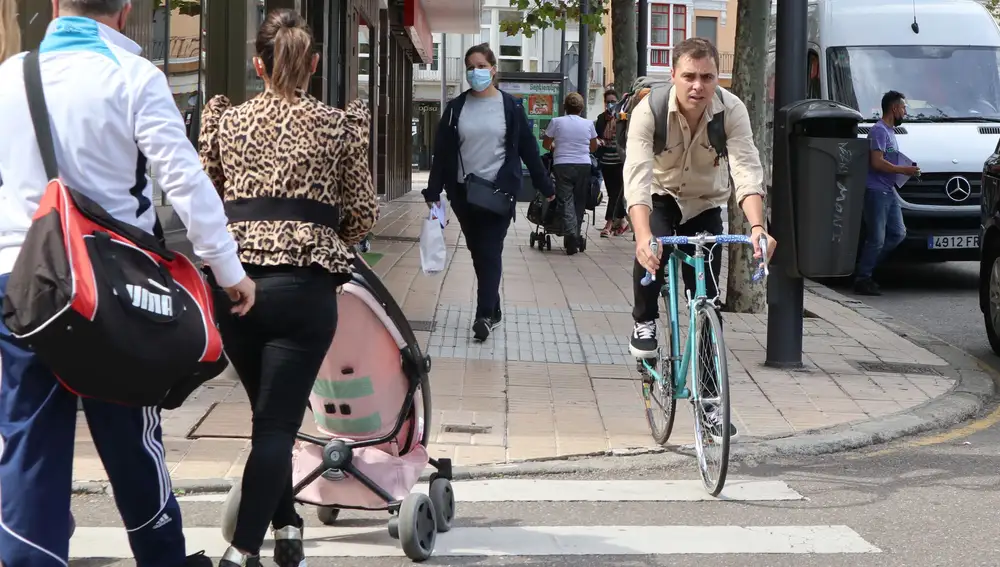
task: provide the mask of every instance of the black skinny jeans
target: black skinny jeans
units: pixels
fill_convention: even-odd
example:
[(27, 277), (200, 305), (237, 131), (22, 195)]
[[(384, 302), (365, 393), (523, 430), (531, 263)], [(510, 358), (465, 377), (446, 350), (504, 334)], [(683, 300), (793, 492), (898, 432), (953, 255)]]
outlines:
[(244, 470), (241, 501), (232, 545), (244, 552), (258, 554), (270, 523), (276, 530), (290, 525), (301, 527), (302, 521), (295, 510), (291, 474), (291, 453), (316, 376), (333, 340), (338, 318), (335, 275), (319, 268), (247, 266), (246, 271), (256, 284), (256, 303), (243, 318), (228, 313), (231, 303), (223, 291), (217, 289), (215, 301), (217, 317), (226, 351), (248, 395), (253, 412), (251, 451)]

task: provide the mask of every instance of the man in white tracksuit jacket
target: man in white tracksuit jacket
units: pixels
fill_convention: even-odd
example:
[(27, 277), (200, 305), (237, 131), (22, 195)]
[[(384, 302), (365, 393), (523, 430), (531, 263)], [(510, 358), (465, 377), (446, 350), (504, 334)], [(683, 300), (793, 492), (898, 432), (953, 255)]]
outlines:
[[(96, 202), (117, 219), (152, 233), (156, 214), (145, 164), (150, 163), (168, 199), (187, 228), (195, 253), (207, 263), (243, 313), (253, 304), (254, 287), (238, 261), (236, 244), (227, 231), (222, 202), (201, 167), (163, 73), (139, 54), (139, 46), (120, 33), (131, 7), (129, 0), (53, 0), (53, 20), (39, 49), (44, 91), (50, 113), (61, 179)], [(6, 567), (66, 567), (68, 563), (69, 515), (77, 400), (32, 353), (6, 340), (0, 340), (0, 562)], [(159, 408), (133, 408), (85, 399), (83, 405), (90, 431), (108, 475), (138, 567), (211, 567), (211, 560), (204, 555), (186, 556), (180, 509), (172, 493), (161, 436)], [(29, 113), (23, 78), (23, 53), (0, 65), (0, 280), (0, 299), (47, 181)], [(0, 339), (10, 338), (9, 331), (0, 324)]]

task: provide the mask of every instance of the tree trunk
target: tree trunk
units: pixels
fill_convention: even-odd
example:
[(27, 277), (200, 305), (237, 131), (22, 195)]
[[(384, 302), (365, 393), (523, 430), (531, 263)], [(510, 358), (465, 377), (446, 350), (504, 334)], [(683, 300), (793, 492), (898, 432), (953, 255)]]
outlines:
[[(771, 0), (738, 0), (732, 92), (744, 102), (748, 110), (756, 144), (759, 150), (765, 147), (769, 132), (765, 123), (765, 78), (767, 54), (768, 29)], [(727, 311), (742, 313), (762, 313), (766, 305), (766, 286), (762, 282), (752, 283), (750, 277), (756, 265), (751, 246), (729, 246), (727, 290), (725, 305)], [(742, 210), (738, 207), (734, 190), (728, 202), (729, 223), (728, 232), (734, 234), (749, 234), (750, 228)], [(762, 163), (768, 152), (761, 151)], [(763, 163), (765, 169), (770, 169), (770, 163)]]
[(615, 89), (618, 93), (619, 97), (630, 89), (636, 78), (637, 71), (636, 0), (611, 0), (611, 38), (613, 53), (613, 62), (612, 66), (615, 83)]

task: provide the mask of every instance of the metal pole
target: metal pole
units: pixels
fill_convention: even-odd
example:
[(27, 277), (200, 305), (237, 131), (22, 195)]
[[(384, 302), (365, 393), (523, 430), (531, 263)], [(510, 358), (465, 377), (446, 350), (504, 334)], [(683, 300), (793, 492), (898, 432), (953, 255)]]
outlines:
[(568, 75), (566, 67), (566, 31), (564, 26), (561, 32), (560, 58), (559, 71), (562, 76), (560, 87), (558, 105), (561, 110), (565, 99)]
[(447, 93), (448, 95), (447, 82), (448, 79), (447, 74), (447, 34), (442, 32), (439, 60), (439, 67), (441, 79), (441, 93), (439, 114), (442, 119), (447, 102)]
[(644, 77), (647, 73), (648, 54), (649, 10), (648, 0), (638, 0), (637, 29), (637, 77)]
[(589, 24), (583, 23), (583, 17), (590, 14), (590, 0), (580, 0), (581, 22), (579, 30), (580, 37), (578, 43), (579, 47), (578, 72), (577, 84), (578, 92), (583, 98), (584, 104), (581, 116), (586, 118), (587, 103), (589, 87), (589, 69), (590, 65), (589, 40)]
[[(791, 277), (783, 266), (777, 265), (768, 278), (768, 313), (766, 366), (793, 368), (802, 366), (802, 352), (804, 293), (802, 277)], [(776, 46), (775, 111), (787, 105), (806, 98), (807, 72), (807, 3), (800, 0), (778, 0), (776, 14)], [(795, 187), (779, 187), (790, 184), (790, 176), (786, 173), (790, 167), (789, 152), (779, 156), (775, 153), (774, 171), (772, 187), (772, 224), (784, 228), (781, 232), (791, 234), (794, 229), (790, 199), (782, 198), (790, 194), (794, 200)], [(788, 135), (783, 129), (774, 128), (774, 148), (789, 147), (779, 136)]]

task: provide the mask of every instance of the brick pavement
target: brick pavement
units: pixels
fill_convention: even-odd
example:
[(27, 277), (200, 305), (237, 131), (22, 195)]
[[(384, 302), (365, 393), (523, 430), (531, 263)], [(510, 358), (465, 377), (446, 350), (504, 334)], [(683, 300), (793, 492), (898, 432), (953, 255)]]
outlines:
[[(527, 245), (532, 227), (524, 217), (525, 204), (509, 232), (504, 249), (505, 274), (502, 287), (504, 322), (484, 344), (469, 341), (475, 289), (474, 271), (455, 221), (445, 230), (450, 262), (445, 273), (429, 277), (421, 274), (417, 241), (420, 221), (426, 210), (417, 191), (384, 206), (372, 250), (383, 255), (374, 267), (413, 324), (421, 344), (432, 357), (432, 456), (453, 458), (460, 466), (654, 449), (645, 420), (638, 376), (627, 349), (627, 335), (631, 328), (631, 236), (598, 239), (603, 210), (585, 253), (567, 258), (558, 242), (545, 253)], [(852, 311), (807, 291), (803, 346), (806, 369), (792, 372), (763, 367), (767, 315), (724, 314), (734, 420), (746, 439), (796, 435), (814, 429), (888, 415), (925, 402), (948, 391), (955, 383), (938, 372), (947, 362)], [(239, 477), (247, 454), (250, 427), (249, 404), (239, 384), (230, 373), (201, 388), (182, 409), (164, 413), (164, 445), (172, 477), (188, 481)], [(106, 479), (81, 418), (77, 440), (74, 479), (80, 482)], [(691, 415), (681, 403), (671, 443), (686, 444), (693, 442)], [(303, 427), (311, 429), (311, 419), (306, 415)]]

